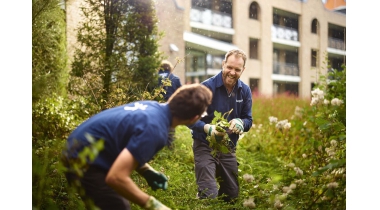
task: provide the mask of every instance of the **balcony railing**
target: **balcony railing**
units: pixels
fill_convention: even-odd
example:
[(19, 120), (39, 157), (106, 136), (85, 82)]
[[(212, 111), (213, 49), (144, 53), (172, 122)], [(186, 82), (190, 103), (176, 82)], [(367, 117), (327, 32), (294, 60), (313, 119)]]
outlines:
[(204, 24), (227, 28), (232, 28), (232, 16), (227, 14), (216, 11), (213, 11), (208, 9), (197, 7), (192, 7), (190, 11), (190, 21), (199, 22)]
[(292, 63), (274, 62), (273, 63), (273, 74), (285, 75), (294, 76), (299, 76), (299, 68), (297, 64)]
[(334, 38), (328, 38), (328, 47), (336, 49), (343, 50), (345, 51), (346, 49), (345, 42), (343, 40)]
[(287, 40), (298, 41), (298, 31), (291, 28), (286, 27), (277, 25), (273, 24), (275, 25), (272, 25), (272, 38), (284, 39)]

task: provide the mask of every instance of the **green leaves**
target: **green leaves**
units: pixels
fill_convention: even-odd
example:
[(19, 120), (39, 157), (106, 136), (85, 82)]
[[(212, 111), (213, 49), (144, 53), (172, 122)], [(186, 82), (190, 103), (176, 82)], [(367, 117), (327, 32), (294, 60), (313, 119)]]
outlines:
[[(214, 140), (209, 136), (206, 137), (206, 140), (209, 141), (209, 147), (213, 149), (211, 153), (214, 157), (217, 153), (217, 152), (226, 153), (230, 152), (231, 146), (230, 144), (232, 143), (227, 133), (225, 133), (225, 134), (223, 138), (224, 139), (219, 142), (215, 140)], [(209, 124), (216, 125), (216, 130), (219, 132), (226, 132), (226, 131), (230, 125), (228, 121), (227, 120), (228, 115), (232, 112), (233, 108), (231, 110), (223, 114), (223, 115), (219, 112), (215, 110), (214, 113), (214, 117), (211, 123)], [(225, 117), (227, 113), (227, 117), (225, 119)]]

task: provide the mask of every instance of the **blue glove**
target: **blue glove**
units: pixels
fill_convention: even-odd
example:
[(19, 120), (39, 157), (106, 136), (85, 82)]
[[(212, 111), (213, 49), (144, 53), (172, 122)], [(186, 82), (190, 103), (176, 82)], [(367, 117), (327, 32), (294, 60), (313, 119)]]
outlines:
[(239, 118), (235, 118), (233, 119), (229, 122), (230, 124), (229, 130), (230, 130), (234, 133), (238, 134), (242, 134), (244, 131), (244, 126), (243, 121)]
[(217, 141), (215, 142), (219, 142), (222, 141), (225, 135), (225, 132), (221, 132), (216, 130), (216, 126), (215, 125), (205, 124), (204, 127), (204, 132), (209, 136), (211, 136), (211, 139)]
[(162, 173), (155, 170), (148, 164), (146, 164), (137, 170), (146, 180), (148, 184), (154, 191), (160, 188), (161, 189), (166, 190), (168, 185), (168, 180), (166, 176)]

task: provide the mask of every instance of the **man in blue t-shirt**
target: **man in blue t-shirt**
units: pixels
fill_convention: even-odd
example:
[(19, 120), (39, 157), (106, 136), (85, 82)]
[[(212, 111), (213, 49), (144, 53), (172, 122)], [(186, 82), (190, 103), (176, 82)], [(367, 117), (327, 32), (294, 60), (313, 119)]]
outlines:
[[(239, 79), (245, 69), (246, 55), (242, 50), (232, 50), (226, 53), (225, 58), (222, 63), (222, 71), (216, 75), (206, 80), (201, 83), (211, 90), (213, 94), (212, 104), (208, 107), (207, 111), (208, 115), (189, 127), (192, 131), (196, 181), (198, 188), (197, 196), (201, 199), (206, 198), (214, 198), (221, 195), (225, 201), (232, 201), (239, 196), (238, 173), (238, 165), (235, 152), (238, 139), (240, 134), (249, 131), (252, 125), (252, 97), (250, 88)], [(215, 141), (219, 143), (227, 132), (218, 132), (215, 125), (210, 124), (214, 117), (214, 110), (223, 114), (228, 112), (233, 108), (227, 119), (230, 124), (228, 135), (230, 139), (229, 149), (228, 153), (217, 152), (216, 156), (211, 154), (212, 150), (209, 145), (209, 143), (206, 139), (208, 134)], [(218, 180), (220, 188), (218, 189), (216, 180)]]
[[(167, 60), (162, 60), (161, 64), (158, 74), (159, 72), (159, 86), (163, 85), (163, 80), (167, 79), (167, 78), (171, 81), (171, 86), (165, 86), (164, 84), (163, 88), (165, 91), (165, 93), (162, 93), (165, 101), (167, 101), (170, 97), (176, 90), (182, 86), (179, 77), (173, 74), (173, 66), (171, 62)], [(173, 140), (174, 142), (175, 129), (172, 129), (169, 134), (169, 148), (171, 148)]]
[[(169, 131), (179, 125), (192, 125), (203, 116), (212, 99), (212, 92), (203, 85), (193, 85), (185, 85), (180, 88), (169, 98), (167, 103), (161, 103), (154, 101), (138, 101), (105, 110), (91, 117), (76, 128), (69, 136), (66, 148), (63, 153), (63, 162), (68, 170), (66, 174), (69, 183), (74, 183), (79, 180), (85, 191), (84, 200), (91, 199), (98, 208), (110, 210), (130, 209), (130, 201), (146, 209), (157, 210), (165, 210), (170, 209), (154, 198), (141, 190), (133, 181), (130, 176), (134, 169), (145, 178), (153, 190), (167, 188), (167, 179), (165, 175), (155, 170), (147, 164), (159, 150), (168, 144), (168, 137)], [(83, 177), (75, 173), (76, 161), (80, 160), (80, 155), (84, 148), (89, 148), (99, 140), (104, 140), (104, 147), (93, 161), (89, 161), (86, 166), (80, 169), (84, 173)]]

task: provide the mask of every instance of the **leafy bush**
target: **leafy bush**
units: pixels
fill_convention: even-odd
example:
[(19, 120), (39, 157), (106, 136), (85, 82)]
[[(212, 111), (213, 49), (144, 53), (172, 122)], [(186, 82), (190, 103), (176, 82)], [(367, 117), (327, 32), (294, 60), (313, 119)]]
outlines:
[(81, 98), (74, 100), (68, 100), (53, 94), (53, 97), (44, 99), (39, 101), (33, 105), (32, 114), (32, 168), (32, 197), (34, 209), (77, 209), (82, 203), (77, 194), (73, 193), (69, 193), (71, 189), (68, 189), (66, 179), (63, 173), (63, 169), (60, 161), (60, 157), (68, 135), (79, 123), (90, 116), (94, 109), (88, 106), (85, 99)]

